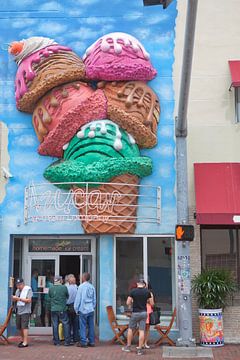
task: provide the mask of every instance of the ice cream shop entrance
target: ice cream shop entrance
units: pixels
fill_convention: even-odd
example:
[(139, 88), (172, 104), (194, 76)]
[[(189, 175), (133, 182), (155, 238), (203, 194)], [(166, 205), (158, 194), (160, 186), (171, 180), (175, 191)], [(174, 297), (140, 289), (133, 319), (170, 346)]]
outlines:
[(90, 272), (93, 284), (96, 285), (96, 240), (94, 237), (52, 236), (35, 236), (33, 237), (14, 238), (14, 256), (13, 277), (23, 276), (26, 284), (31, 286), (33, 291), (32, 306), (32, 313), (30, 323), (30, 333), (35, 334), (48, 334), (51, 330), (51, 318), (49, 310), (48, 292), (53, 283), (54, 275), (62, 275), (63, 281), (67, 281), (67, 274), (75, 274), (77, 284), (81, 282), (81, 277), (84, 272)]

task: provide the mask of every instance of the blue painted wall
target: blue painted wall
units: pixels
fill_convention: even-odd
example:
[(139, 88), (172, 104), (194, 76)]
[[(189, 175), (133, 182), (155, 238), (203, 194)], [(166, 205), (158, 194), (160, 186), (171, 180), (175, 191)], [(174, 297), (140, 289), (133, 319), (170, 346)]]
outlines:
[[(8, 286), (10, 246), (10, 234), (79, 234), (83, 233), (80, 222), (66, 223), (38, 223), (24, 225), (23, 214), (24, 187), (32, 181), (38, 183), (45, 181), (42, 175), (45, 168), (56, 159), (41, 156), (37, 154), (38, 141), (31, 124), (31, 115), (16, 111), (14, 92), (14, 83), (17, 67), (7, 50), (7, 44), (13, 41), (32, 36), (44, 36), (53, 38), (62, 45), (70, 46), (78, 55), (82, 56), (86, 48), (102, 35), (115, 31), (126, 32), (138, 38), (151, 55), (151, 60), (159, 75), (149, 84), (159, 96), (161, 108), (160, 124), (158, 130), (158, 145), (153, 149), (142, 150), (142, 154), (150, 156), (153, 160), (154, 170), (152, 175), (142, 180), (141, 184), (161, 186), (162, 190), (162, 201), (161, 224), (138, 224), (136, 233), (143, 234), (156, 234), (173, 233), (176, 220), (175, 170), (174, 109), (174, 96), (172, 76), (172, 68), (174, 60), (174, 31), (176, 13), (176, 0), (164, 11), (161, 6), (143, 7), (143, 0), (113, 0), (109, 1), (95, 0), (70, 0), (66, 1), (32, 0), (3, 0), (1, 3), (0, 18), (0, 120), (7, 125), (9, 132), (9, 139), (10, 170), (14, 177), (10, 179), (6, 187), (6, 196), (0, 207), (1, 222), (0, 229), (0, 324), (6, 313), (8, 298)], [(99, 246), (111, 254), (112, 248), (110, 237), (103, 237), (103, 243)], [(111, 296), (100, 289), (102, 303), (106, 301), (105, 296)], [(100, 254), (100, 264), (105, 269), (104, 259)], [(100, 318), (104, 319), (105, 314), (100, 314)], [(49, 183), (49, 189), (54, 188)]]
[(100, 340), (106, 341), (112, 338), (113, 336), (112, 330), (109, 324), (106, 311), (106, 306), (111, 305), (113, 306), (114, 294), (115, 294), (113, 286), (114, 284), (114, 241), (112, 235), (101, 235), (99, 245), (99, 281), (100, 285), (99, 290), (99, 330)]

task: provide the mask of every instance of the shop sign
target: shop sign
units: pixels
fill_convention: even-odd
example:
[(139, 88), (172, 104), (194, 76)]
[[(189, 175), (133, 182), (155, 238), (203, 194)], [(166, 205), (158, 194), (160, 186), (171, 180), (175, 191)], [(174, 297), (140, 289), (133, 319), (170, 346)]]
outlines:
[[(103, 192), (97, 188), (93, 189), (92, 185), (97, 183), (78, 183), (79, 187), (74, 189), (76, 183), (72, 184), (73, 188), (70, 191), (50, 188), (48, 184), (33, 184), (25, 188), (24, 211), (24, 223), (33, 222), (78, 221), (99, 221), (105, 223), (113, 221), (121, 221), (123, 217), (125, 221), (133, 221), (145, 223), (160, 223), (161, 203), (161, 192), (160, 187), (145, 185), (136, 185), (138, 190), (134, 194), (128, 191), (126, 194), (119, 192), (116, 188), (108, 192)], [(124, 214), (124, 216), (119, 215), (118, 208), (125, 208), (131, 206), (137, 209), (141, 206), (141, 213), (144, 215), (136, 216), (129, 215)], [(138, 194), (140, 188), (144, 188), (143, 194)], [(126, 189), (133, 184), (124, 184)], [(140, 195), (141, 204), (138, 204), (138, 198)], [(129, 199), (131, 203), (129, 206)]]
[(29, 242), (29, 252), (91, 252), (91, 240), (89, 239), (71, 239), (67, 240), (61, 239), (30, 239)]

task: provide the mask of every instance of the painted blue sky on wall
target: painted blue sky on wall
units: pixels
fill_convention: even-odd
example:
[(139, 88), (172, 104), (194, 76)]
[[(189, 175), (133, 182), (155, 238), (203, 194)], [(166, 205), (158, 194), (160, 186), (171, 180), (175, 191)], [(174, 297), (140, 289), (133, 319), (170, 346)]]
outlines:
[(149, 84), (158, 95), (160, 100), (161, 110), (160, 123), (158, 131), (158, 145), (154, 149), (143, 150), (141, 154), (150, 156), (153, 160), (154, 170), (152, 175), (142, 180), (140, 184), (150, 184), (162, 187), (162, 202), (161, 225), (153, 224), (139, 224), (136, 233), (173, 233), (176, 220), (175, 178), (174, 104), (174, 97), (172, 77), (172, 68), (174, 60), (174, 30), (176, 14), (176, 4), (175, 0), (165, 11), (161, 6), (143, 7), (142, 0), (114, 0), (110, 1), (94, 0), (43, 1), (31, 0), (24, 0), (20, 2), (5, 0), (1, 2), (0, 15), (1, 19), (0, 26), (0, 120), (6, 124), (9, 130), (9, 140), (10, 170), (13, 175), (6, 188), (7, 193), (0, 210), (3, 220), (2, 225), (4, 230), (9, 233), (78, 233), (82, 232), (80, 223), (67, 223), (23, 224), (23, 209), (24, 187), (31, 182), (38, 183), (44, 181), (42, 174), (45, 168), (56, 159), (37, 155), (37, 148), (39, 144), (31, 123), (31, 115), (17, 111), (15, 103), (14, 90), (14, 83), (17, 67), (10, 55), (6, 51), (8, 43), (33, 36), (46, 36), (54, 39), (60, 44), (70, 46), (78, 55), (82, 56), (87, 48), (101, 36), (108, 33), (117, 31), (129, 33), (137, 38), (151, 55), (151, 60), (159, 75)]

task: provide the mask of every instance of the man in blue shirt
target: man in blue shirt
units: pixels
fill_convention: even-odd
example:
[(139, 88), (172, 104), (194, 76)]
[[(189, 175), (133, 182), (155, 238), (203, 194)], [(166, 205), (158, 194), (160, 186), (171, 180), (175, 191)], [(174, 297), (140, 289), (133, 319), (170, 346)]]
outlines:
[(69, 319), (70, 325), (71, 340), (74, 342), (78, 342), (79, 340), (79, 322), (78, 317), (74, 309), (74, 302), (77, 294), (78, 288), (76, 284), (76, 279), (74, 275), (70, 273), (67, 277), (68, 282), (66, 286), (68, 290), (69, 297), (67, 301), (67, 311)]
[[(74, 305), (75, 312), (80, 315), (79, 316), (80, 338), (80, 342), (79, 346), (86, 348), (87, 346), (91, 346), (91, 347), (95, 346), (94, 320), (94, 312), (96, 304), (96, 294), (95, 289), (91, 283), (89, 283), (90, 277), (90, 273), (84, 273), (82, 277), (82, 284), (79, 286)], [(88, 327), (88, 335), (89, 343), (87, 343), (86, 331)]]

